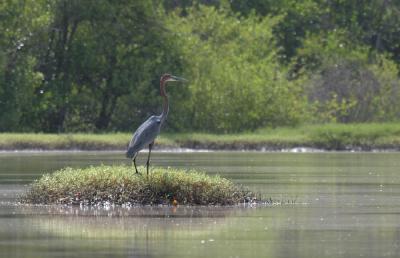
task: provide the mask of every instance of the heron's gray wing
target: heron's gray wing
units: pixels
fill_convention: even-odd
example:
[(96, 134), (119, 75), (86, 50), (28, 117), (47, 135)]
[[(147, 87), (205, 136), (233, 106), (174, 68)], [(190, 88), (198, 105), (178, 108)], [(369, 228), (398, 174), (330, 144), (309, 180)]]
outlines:
[(153, 142), (159, 133), (160, 131), (160, 125), (161, 121), (159, 117), (157, 116), (152, 116), (147, 120), (137, 129), (132, 138), (129, 144), (128, 149), (126, 155), (131, 158), (133, 157), (135, 153), (141, 150), (146, 146)]

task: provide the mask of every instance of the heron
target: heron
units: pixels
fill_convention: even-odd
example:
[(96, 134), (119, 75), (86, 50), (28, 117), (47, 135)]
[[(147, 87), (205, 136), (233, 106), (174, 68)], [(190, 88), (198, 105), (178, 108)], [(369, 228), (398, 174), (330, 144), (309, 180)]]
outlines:
[(165, 87), (167, 82), (174, 81), (179, 81), (183, 82), (187, 81), (186, 79), (168, 74), (163, 74), (160, 79), (160, 94), (163, 98), (163, 112), (159, 115), (154, 115), (150, 117), (143, 123), (142, 123), (134, 133), (130, 142), (126, 153), (126, 157), (132, 159), (133, 164), (135, 168), (136, 173), (139, 173), (136, 164), (136, 158), (139, 152), (148, 146), (149, 150), (146, 165), (147, 177), (149, 173), (150, 157), (152, 148), (154, 144), (155, 138), (159, 135), (161, 127), (165, 121), (167, 117), (169, 110), (169, 102)]

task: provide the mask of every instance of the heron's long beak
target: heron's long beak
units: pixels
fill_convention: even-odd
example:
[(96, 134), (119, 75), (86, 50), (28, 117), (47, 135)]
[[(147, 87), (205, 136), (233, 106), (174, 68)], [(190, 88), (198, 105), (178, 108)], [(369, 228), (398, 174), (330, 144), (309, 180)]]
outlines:
[(189, 80), (184, 79), (184, 78), (171, 75), (170, 80), (173, 81), (179, 81), (186, 82)]

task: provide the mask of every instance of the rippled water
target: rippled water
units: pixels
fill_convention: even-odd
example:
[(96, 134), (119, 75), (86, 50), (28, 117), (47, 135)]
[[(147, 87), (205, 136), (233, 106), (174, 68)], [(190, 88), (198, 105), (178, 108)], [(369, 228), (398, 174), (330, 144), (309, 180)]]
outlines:
[[(154, 165), (201, 169), (211, 174), (218, 173), (261, 193), (264, 198), (273, 198), (278, 204), (272, 205), (221, 207), (130, 207), (87, 208), (54, 206), (17, 206), (15, 200), (16, 196), (24, 191), (25, 185), (43, 174), (66, 166), (79, 167), (100, 164), (113, 164), (128, 163), (122, 152), (27, 152), (23, 153), (0, 153), (0, 257), (249, 257), (400, 257), (400, 153), (267, 153), (245, 152), (177, 153), (155, 152), (153, 158)], [(145, 155), (141, 156), (140, 163), (144, 163)]]

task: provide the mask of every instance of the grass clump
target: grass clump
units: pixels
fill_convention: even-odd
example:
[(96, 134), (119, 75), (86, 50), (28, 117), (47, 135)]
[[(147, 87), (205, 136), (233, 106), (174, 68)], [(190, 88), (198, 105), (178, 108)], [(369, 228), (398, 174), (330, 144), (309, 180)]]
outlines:
[[(150, 172), (148, 177), (144, 174), (136, 174), (130, 166), (101, 166), (84, 168), (64, 168), (53, 173), (44, 175), (38, 180), (32, 183), (29, 189), (21, 199), (21, 203), (42, 204), (65, 204), (88, 205), (121, 204), (139, 205), (152, 204), (169, 204), (173, 203), (195, 205), (230, 205), (254, 199), (254, 194), (236, 185), (231, 181), (217, 175), (209, 176), (202, 172), (173, 169), (153, 168)], [(143, 166), (140, 170), (145, 171)]]

